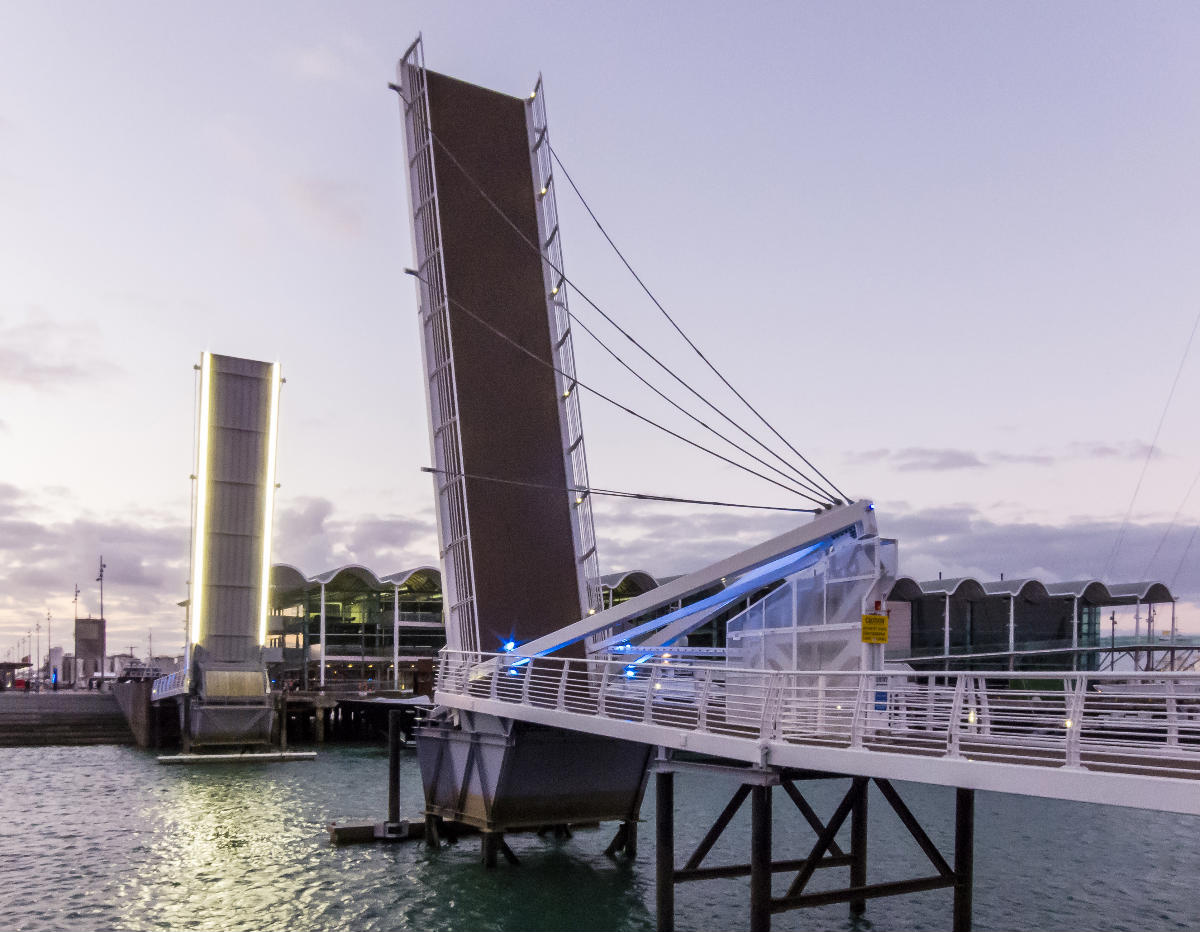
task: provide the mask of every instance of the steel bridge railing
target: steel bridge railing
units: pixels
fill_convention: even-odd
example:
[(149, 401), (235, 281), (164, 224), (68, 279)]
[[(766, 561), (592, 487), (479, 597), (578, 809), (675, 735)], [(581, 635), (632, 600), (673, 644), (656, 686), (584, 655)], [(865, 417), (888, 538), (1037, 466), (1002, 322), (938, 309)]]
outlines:
[(182, 694), (188, 691), (190, 683), (186, 670), (180, 670), (155, 679), (151, 688), (151, 700), (155, 701)]
[(1046, 767), (1085, 768), (1089, 771), (1200, 779), (1200, 674), (1005, 673), (892, 671), (860, 673), (762, 671), (673, 662), (640, 663), (443, 651), (439, 660), (436, 701), (448, 705), (472, 705), (461, 700), (487, 700), (513, 707), (502, 714), (521, 719), (521, 707), (572, 716), (566, 727), (580, 727), (579, 715), (765, 743), (806, 745)]

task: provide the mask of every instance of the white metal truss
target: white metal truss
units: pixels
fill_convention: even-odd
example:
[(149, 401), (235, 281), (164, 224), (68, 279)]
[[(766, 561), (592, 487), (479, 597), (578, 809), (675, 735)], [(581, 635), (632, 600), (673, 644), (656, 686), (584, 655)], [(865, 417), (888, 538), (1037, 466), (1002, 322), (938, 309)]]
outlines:
[(451, 324), (443, 260), (442, 239), (434, 165), (435, 155), (430, 120), (422, 41), (419, 35), (397, 64), (397, 83), (401, 93), (406, 137), (410, 205), (412, 211), (422, 345), (437, 496), (437, 513), (448, 644), (460, 649), (477, 650), (479, 645), (472, 548), (470, 537), (452, 342)]
[(526, 120), (535, 192), (544, 285), (560, 405), (560, 419), (567, 485), (571, 491), (569, 500), (582, 605), (585, 613), (594, 613), (602, 608), (600, 577), (578, 392), (575, 377), (575, 367), (568, 301), (568, 288), (565, 279), (555, 192), (555, 185), (542, 79), (539, 75), (535, 88), (526, 102)]
[(1200, 674), (1108, 674), (1063, 672), (977, 673), (772, 671), (666, 660), (635, 665), (623, 661), (446, 652), (440, 658), (435, 697), (440, 705), (768, 766), (792, 767), (1194, 814), (1200, 814)]

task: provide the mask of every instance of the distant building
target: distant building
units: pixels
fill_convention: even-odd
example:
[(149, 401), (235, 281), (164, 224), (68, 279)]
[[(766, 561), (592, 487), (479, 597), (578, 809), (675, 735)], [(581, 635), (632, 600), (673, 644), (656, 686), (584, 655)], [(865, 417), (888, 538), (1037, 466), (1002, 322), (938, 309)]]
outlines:
[(440, 572), (427, 565), (382, 576), (363, 565), (351, 564), (311, 576), (288, 564), (276, 564), (271, 573), (273, 615), (268, 620), (267, 656), (269, 671), (275, 681), (293, 682), (304, 689), (358, 685), (419, 691), (432, 674), (433, 659), (446, 642)]
[(85, 682), (94, 674), (101, 672), (104, 667), (106, 652), (106, 619), (89, 617), (75, 620), (75, 649), (74, 654), (75, 666), (73, 680)]
[[(1191, 649), (1175, 636), (1174, 596), (1162, 582), (1107, 584), (1094, 579), (1050, 584), (1034, 579), (984, 581), (963, 577), (920, 582), (903, 576), (894, 583), (888, 601), (890, 628), (886, 660), (902, 661), (918, 669), (989, 669), (1008, 670), (1063, 669), (1097, 670), (1111, 665), (1116, 652), (1128, 653), (1136, 668), (1147, 669), (1178, 649)], [(1134, 607), (1135, 611), (1135, 638), (1106, 636), (1102, 626), (1106, 609)]]

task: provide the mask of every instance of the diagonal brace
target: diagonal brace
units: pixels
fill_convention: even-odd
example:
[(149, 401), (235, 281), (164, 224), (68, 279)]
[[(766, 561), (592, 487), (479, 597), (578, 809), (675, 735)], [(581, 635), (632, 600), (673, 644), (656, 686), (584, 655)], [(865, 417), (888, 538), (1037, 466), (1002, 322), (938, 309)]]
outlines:
[(868, 777), (855, 777), (850, 788), (839, 805), (830, 821), (819, 836), (806, 860), (805, 867), (800, 871), (787, 891), (786, 898), (796, 897), (801, 893), (815, 871), (818, 863), (830, 849), (836, 835), (867, 784)]
[[(781, 785), (809, 824), (819, 836), (826, 827), (792, 781), (785, 779), (781, 781)], [(836, 841), (832, 840), (829, 847), (830, 852), (836, 857), (844, 857), (844, 853)]]
[(683, 870), (693, 870), (698, 868), (751, 792), (751, 785), (742, 784), (739, 788), (708, 831), (696, 849), (684, 865)]
[(889, 780), (882, 778), (875, 778), (875, 782), (904, 825), (943, 878), (953, 878), (956, 874), (947, 862), (896, 791)]

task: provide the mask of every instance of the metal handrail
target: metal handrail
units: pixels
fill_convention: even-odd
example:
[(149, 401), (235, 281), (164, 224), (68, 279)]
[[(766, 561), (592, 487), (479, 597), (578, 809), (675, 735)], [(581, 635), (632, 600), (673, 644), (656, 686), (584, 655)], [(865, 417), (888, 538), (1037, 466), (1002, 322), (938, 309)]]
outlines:
[(857, 672), (753, 670), (678, 661), (634, 664), (604, 659), (525, 658), (515, 654), (486, 654), (443, 650), (437, 670), (437, 702), (453, 705), (461, 699), (481, 699), (514, 707), (504, 712), (520, 719), (518, 707), (587, 716), (764, 742), (903, 753), (955, 759), (1104, 770), (1111, 773), (1200, 778), (1200, 673), (1124, 673), (1026, 671), (1006, 673), (882, 671)]
[(163, 699), (182, 694), (188, 690), (189, 686), (187, 671), (179, 670), (155, 679), (151, 688), (151, 701)]

